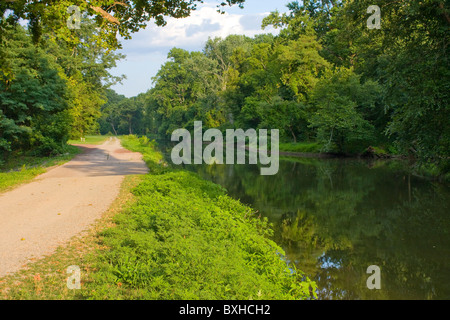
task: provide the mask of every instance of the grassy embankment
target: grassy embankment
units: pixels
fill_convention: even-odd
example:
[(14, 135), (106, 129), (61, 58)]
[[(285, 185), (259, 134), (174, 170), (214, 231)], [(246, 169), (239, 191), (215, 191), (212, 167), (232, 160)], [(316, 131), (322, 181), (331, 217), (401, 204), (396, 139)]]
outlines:
[(287, 143), (280, 143), (279, 146), (279, 150), (281, 151), (288, 152), (309, 153), (316, 153), (320, 152), (322, 146), (318, 143), (314, 142), (299, 142), (295, 143), (293, 142)]
[[(291, 142), (279, 143), (279, 150), (282, 152), (305, 153), (320, 153), (323, 145), (317, 142), (296, 142), (298, 143)], [(383, 147), (375, 147), (371, 146), (369, 148), (373, 156), (381, 158), (386, 157), (394, 156), (396, 154), (387, 152)]]
[[(409, 169), (412, 174), (431, 180), (436, 180), (445, 183), (450, 183), (450, 172), (444, 172), (431, 163), (423, 163), (421, 164), (413, 162), (409, 163)], [(289, 153), (290, 159), (297, 157), (296, 152), (300, 157), (306, 153), (320, 153), (322, 148), (321, 143), (311, 142), (298, 142), (296, 143), (290, 142), (279, 144), (279, 151)], [(407, 159), (396, 151), (394, 147), (376, 146), (370, 146), (366, 151), (359, 154), (355, 154), (354, 157), (360, 156), (378, 159)]]
[(9, 157), (8, 161), (4, 162), (0, 162), (0, 192), (5, 192), (19, 185), (30, 181), (39, 175), (47, 171), (51, 167), (63, 164), (71, 159), (81, 151), (78, 148), (69, 144), (100, 144), (108, 138), (104, 136), (88, 136), (84, 142), (80, 142), (75, 140), (69, 140), (64, 154), (48, 157), (36, 156), (31, 153), (18, 153)]
[[(131, 150), (141, 152), (150, 170), (149, 174), (140, 178), (139, 184), (133, 188), (127, 187), (133, 193), (122, 192), (117, 201), (123, 203), (118, 214), (107, 214), (97, 227), (102, 232), (95, 232), (76, 245), (84, 247), (75, 249), (71, 246), (59, 252), (61, 257), (54, 256), (33, 271), (4, 280), (10, 290), (3, 290), (3, 297), (11, 298), (108, 299), (306, 299), (315, 289), (315, 285), (299, 271), (292, 271), (283, 259), (283, 250), (270, 239), (271, 231), (266, 220), (260, 219), (252, 209), (227, 196), (223, 188), (201, 178), (193, 173), (172, 168), (164, 163), (162, 156), (146, 138), (122, 137), (123, 146)], [(70, 265), (79, 265), (82, 271), (82, 288), (78, 290), (67, 290), (65, 268)], [(14, 285), (15, 281), (22, 281), (22, 285)], [(51, 290), (45, 289), (47, 283)]]

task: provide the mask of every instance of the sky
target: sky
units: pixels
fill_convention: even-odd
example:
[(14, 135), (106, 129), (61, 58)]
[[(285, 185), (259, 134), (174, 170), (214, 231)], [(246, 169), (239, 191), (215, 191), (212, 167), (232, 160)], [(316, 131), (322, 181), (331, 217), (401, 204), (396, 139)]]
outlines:
[(158, 27), (151, 21), (147, 27), (132, 35), (132, 39), (121, 41), (123, 48), (117, 52), (125, 54), (126, 58), (117, 62), (117, 67), (111, 70), (111, 74), (116, 76), (125, 75), (126, 79), (121, 83), (110, 87), (115, 91), (128, 97), (132, 97), (149, 90), (152, 86), (152, 79), (160, 68), (167, 60), (167, 55), (171, 49), (175, 47), (191, 51), (201, 51), (209, 37), (225, 37), (231, 34), (237, 34), (251, 36), (263, 33), (275, 33), (279, 32), (270, 27), (262, 31), (261, 26), (262, 19), (272, 11), (287, 12), (286, 5), (293, 0), (245, 0), (244, 9), (240, 9), (237, 5), (230, 7), (224, 7), (226, 14), (218, 14), (216, 6), (221, 0), (214, 1), (210, 0), (199, 6), (197, 10), (192, 12), (190, 17), (181, 19), (167, 18), (167, 25), (163, 27)]

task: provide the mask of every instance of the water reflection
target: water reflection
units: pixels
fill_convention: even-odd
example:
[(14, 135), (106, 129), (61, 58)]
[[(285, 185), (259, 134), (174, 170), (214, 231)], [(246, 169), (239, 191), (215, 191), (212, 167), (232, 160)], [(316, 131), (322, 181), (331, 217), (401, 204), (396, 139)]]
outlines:
[[(258, 166), (244, 165), (200, 165), (188, 167), (204, 177), (224, 186), (230, 195), (256, 208), (273, 223), (275, 231), (274, 240), (283, 247), (289, 260), (318, 283), (320, 299), (450, 299), (450, 191), (448, 187), (412, 176), (402, 169), (401, 163), (394, 161), (369, 162), (344, 159), (291, 159), (281, 160), (279, 173), (274, 176), (261, 176)], [(365, 272), (371, 264), (381, 267), (381, 290), (369, 290), (365, 284), (369, 275)]]

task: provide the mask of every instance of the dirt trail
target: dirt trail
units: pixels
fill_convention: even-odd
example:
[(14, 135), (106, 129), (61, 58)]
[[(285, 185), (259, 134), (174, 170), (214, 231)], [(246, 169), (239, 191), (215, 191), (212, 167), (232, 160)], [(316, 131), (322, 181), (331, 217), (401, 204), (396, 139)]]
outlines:
[(32, 182), (0, 195), (0, 277), (17, 271), (28, 262), (52, 253), (56, 248), (87, 228), (106, 211), (118, 194), (121, 183), (125, 175), (138, 174), (144, 174), (148, 171), (141, 154), (131, 152), (121, 147), (120, 142), (117, 138), (112, 138), (101, 145), (87, 145), (81, 146), (85, 151), (66, 164), (52, 169), (36, 178)]

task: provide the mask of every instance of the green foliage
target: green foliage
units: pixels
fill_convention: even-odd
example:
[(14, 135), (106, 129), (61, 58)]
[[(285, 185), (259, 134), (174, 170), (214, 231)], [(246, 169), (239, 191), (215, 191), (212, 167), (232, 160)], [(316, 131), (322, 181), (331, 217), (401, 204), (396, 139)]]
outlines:
[(136, 97), (128, 98), (122, 95), (119, 95), (111, 89), (106, 89), (106, 96), (107, 102), (101, 108), (101, 116), (98, 121), (100, 133), (104, 135), (110, 133), (116, 135), (141, 134), (145, 134), (149, 133), (151, 129), (154, 129), (154, 122), (153, 115), (147, 112), (148, 105), (148, 98), (146, 94), (140, 94)]
[(279, 146), (279, 150), (281, 151), (294, 152), (315, 153), (319, 152), (323, 149), (322, 145), (316, 142), (300, 142), (298, 143), (280, 143)]
[[(278, 41), (285, 43), (298, 39), (302, 36), (314, 34), (321, 46), (320, 55), (335, 67), (351, 68), (360, 78), (367, 90), (363, 90), (369, 97), (369, 102), (373, 102), (371, 91), (379, 96), (374, 106), (367, 108), (354, 105), (344, 96), (341, 101), (334, 99), (334, 103), (342, 106), (342, 118), (348, 117), (348, 121), (343, 120), (339, 122), (350, 130), (351, 124), (356, 125), (360, 147), (350, 149), (358, 151), (370, 141), (368, 133), (374, 129), (374, 140), (384, 144), (395, 144), (395, 148), (403, 154), (411, 156), (418, 160), (418, 166), (435, 167), (442, 175), (449, 170), (449, 120), (448, 96), (450, 79), (448, 53), (450, 14), (449, 3), (441, 0), (419, 1), (396, 1), (384, 0), (374, 3), (369, 0), (356, 1), (322, 0), (306, 0), (301, 3), (293, 2), (288, 5), (290, 12), (285, 14), (274, 12), (264, 19), (263, 27), (271, 25), (281, 29)], [(333, 119), (338, 119), (336, 106), (327, 110), (322, 108), (314, 121), (319, 139), (324, 140), (329, 135)], [(366, 25), (368, 17), (367, 8), (375, 3), (382, 9), (381, 30), (369, 30)], [(335, 144), (336, 149), (348, 149), (342, 143), (340, 147)], [(358, 108), (358, 113), (351, 112), (353, 108)], [(374, 81), (369, 86), (367, 80)]]
[(394, 142), (398, 150), (417, 159), (419, 165), (436, 166), (442, 174), (449, 171), (449, 116), (448, 97), (450, 79), (448, 53), (450, 14), (450, 7), (448, 2), (438, 0), (422, 1), (415, 0), (411, 1), (393, 2), (385, 0), (376, 3), (382, 10), (382, 19), (381, 30), (368, 30), (364, 23), (368, 17), (365, 11), (372, 1), (347, 1), (340, 11), (336, 13), (331, 24), (336, 27), (332, 37), (326, 39), (328, 48), (346, 47), (351, 49), (342, 60), (351, 63), (363, 78), (378, 81), (383, 87), (383, 106), (378, 114), (377, 126), (388, 134), (389, 139)]
[(363, 117), (368, 113), (363, 111), (374, 108), (377, 94), (380, 90), (376, 83), (369, 81), (363, 84), (360, 83), (360, 78), (349, 70), (344, 69), (340, 69), (331, 76), (321, 81), (317, 86), (311, 99), (314, 112), (310, 118), (310, 125), (317, 128), (317, 136), (320, 142), (324, 143), (324, 151), (353, 152), (362, 152), (365, 146), (369, 145), (374, 142), (374, 128), (372, 124)]
[[(42, 145), (41, 152), (47, 153), (59, 148), (67, 133), (62, 131), (50, 134), (34, 132), (34, 123), (40, 128), (39, 119), (24, 110), (70, 109), (71, 126), (68, 131), (72, 138), (94, 133), (170, 135), (177, 128), (191, 128), (195, 120), (203, 121), (205, 128), (278, 128), (284, 141), (310, 141), (315, 139), (329, 151), (360, 153), (372, 144), (390, 146), (400, 153), (418, 160), (417, 167), (435, 168), (441, 174), (448, 173), (450, 152), (448, 92), (450, 88), (448, 52), (450, 5), (442, 0), (402, 1), (380, 0), (378, 4), (382, 9), (382, 30), (367, 29), (367, 9), (372, 1), (312, 0), (288, 3), (288, 13), (273, 12), (263, 20), (262, 27), (272, 26), (281, 29), (279, 35), (259, 35), (252, 38), (238, 35), (208, 40), (202, 52), (189, 52), (175, 47), (169, 54), (169, 61), (164, 64), (154, 79), (154, 88), (136, 98), (122, 99), (104, 91), (104, 87), (121, 80), (108, 72), (122, 56), (111, 52), (120, 46), (116, 39), (117, 33), (127, 39), (150, 19), (155, 19), (158, 25), (165, 25), (164, 17), (187, 17), (199, 1), (159, 1), (128, 0), (114, 3), (107, 1), (74, 1), (84, 13), (81, 30), (69, 30), (65, 24), (69, 15), (66, 11), (70, 1), (45, 1), (38, 2), (8, 1), (0, 5), (1, 19), (0, 23), (2, 102), (4, 106), (0, 111), (0, 148), (4, 155), (16, 148), (34, 148)], [(23, 48), (15, 48), (11, 28), (18, 19), (29, 19), (30, 35)], [(19, 56), (18, 51), (30, 47), (29, 41), (39, 44), (38, 55)], [(18, 74), (16, 58), (29, 61), (25, 71)], [(232, 0), (218, 5), (243, 4), (242, 0)], [(48, 67), (38, 57), (47, 55)], [(38, 73), (42, 84), (25, 78), (36, 78)], [(343, 70), (349, 70), (353, 75), (343, 76)], [(40, 94), (31, 97), (31, 88)], [(55, 72), (63, 81), (55, 80)], [(48, 121), (54, 123), (61, 115)]]
[(46, 168), (63, 163), (71, 159), (81, 151), (73, 146), (65, 146), (63, 149), (63, 154), (56, 156), (47, 157), (37, 156), (31, 152), (17, 152), (4, 163), (0, 162), (0, 192), (3, 192), (22, 183), (28, 182), (38, 175), (45, 172)]
[[(436, 167), (443, 174), (449, 170), (449, 122), (448, 110), (449, 74), (447, 49), (449, 16), (449, 6), (438, 0), (423, 2), (416, 1), (391, 3), (386, 0), (377, 5), (383, 7), (382, 30), (369, 30), (366, 24), (369, 1), (308, 0), (287, 4), (290, 12), (282, 14), (276, 11), (265, 18), (261, 27), (273, 26), (281, 29), (278, 36), (263, 35), (252, 38), (234, 35), (223, 39), (217, 38), (208, 40), (202, 54), (175, 49), (169, 55), (173, 60), (164, 65), (155, 79), (155, 88), (148, 92), (148, 113), (152, 119), (153, 132), (168, 136), (176, 128), (191, 128), (193, 120), (202, 120), (208, 127), (229, 128), (278, 128), (283, 141), (316, 141), (323, 146), (322, 152), (359, 153), (374, 145), (386, 145), (397, 153), (412, 155), (418, 161), (418, 166)], [(197, 62), (201, 72), (197, 72), (190, 62)], [(206, 90), (197, 91), (198, 86)]]
[[(101, 1), (81, 1), (40, 1), (39, 3), (22, 1), (8, 1), (0, 3), (0, 150), (2, 158), (19, 149), (26, 150), (32, 149), (44, 155), (57, 154), (61, 151), (69, 137), (77, 139), (88, 134), (97, 134), (100, 130), (101, 106), (106, 103), (104, 89), (122, 79), (112, 75), (107, 71), (116, 66), (116, 61), (124, 56), (112, 52), (121, 46), (117, 40), (118, 34), (127, 39), (135, 32), (144, 26), (143, 23), (154, 18), (158, 25), (165, 25), (164, 17), (187, 17), (196, 7), (196, 1), (161, 2), (134, 0), (113, 3), (109, 0)], [(142, 123), (152, 118), (147, 118), (144, 106), (146, 98), (138, 98), (123, 101), (117, 118), (113, 119), (114, 106), (104, 107), (109, 113), (103, 120), (103, 128), (105, 123), (111, 124), (113, 133), (146, 133), (149, 128)], [(81, 21), (82, 27), (74, 30), (67, 28), (67, 22), (71, 14), (66, 11), (70, 5), (77, 5), (82, 13)], [(217, 119), (224, 116), (213, 110), (204, 116), (213, 125), (217, 125)], [(202, 71), (208, 69), (198, 65), (197, 60), (190, 63), (197, 73), (196, 77), (205, 80)], [(196, 87), (194, 94), (199, 94), (207, 84), (214, 82), (204, 81)], [(27, 23), (28, 34), (17, 23), (21, 19)], [(226, 1), (228, 5), (238, 4), (242, 6), (243, 0)], [(227, 5), (221, 2), (217, 8)], [(196, 56), (200, 61), (204, 56)]]
[(90, 84), (80, 80), (71, 79), (68, 84), (72, 97), (70, 100), (71, 104), (70, 112), (72, 119), (70, 134), (70, 138), (80, 138), (88, 134), (96, 133), (98, 130), (98, 119), (101, 115), (100, 107), (105, 101), (101, 99), (98, 87), (96, 91)]
[(101, 105), (104, 104), (103, 91), (105, 87), (119, 80), (108, 72), (122, 56), (109, 52), (97, 46), (94, 39), (97, 32), (93, 24), (86, 23), (78, 35), (84, 44), (89, 44), (89, 50), (81, 45), (70, 45), (51, 34), (44, 34), (39, 45), (33, 44), (31, 36), (20, 26), (11, 27), (7, 25), (1, 31), (3, 36), (0, 40), (0, 51), (4, 64), (8, 66), (8, 71), (0, 79), (0, 152), (3, 158), (8, 157), (15, 150), (33, 150), (39, 154), (45, 156), (58, 154), (62, 152), (69, 137), (77, 139), (88, 134), (97, 133)]
[(137, 200), (133, 207), (115, 217), (116, 226), (103, 232), (103, 240), (108, 249), (103, 254), (92, 283), (87, 283), (86, 298), (97, 299), (113, 298), (120, 299), (309, 299), (316, 285), (305, 277), (301, 271), (290, 269), (283, 259), (283, 250), (268, 238), (272, 233), (265, 220), (258, 219), (252, 209), (227, 196), (222, 187), (202, 179), (190, 172), (167, 169), (155, 172), (159, 162), (161, 155), (154, 150), (154, 142), (132, 136), (123, 138), (123, 143), (135, 151), (143, 151), (146, 160), (150, 165), (151, 172), (133, 192)]
[(148, 92), (148, 113), (154, 115), (152, 125), (158, 128), (158, 133), (169, 136), (173, 130), (180, 128), (190, 128), (194, 120), (200, 120), (208, 127), (227, 128), (230, 124), (244, 128), (278, 128), (283, 136), (293, 137), (294, 141), (299, 137), (306, 138), (310, 133), (307, 127), (306, 113), (306, 99), (311, 93), (321, 74), (328, 68), (328, 64), (319, 54), (320, 46), (312, 35), (302, 35), (299, 39), (284, 43), (275, 43), (273, 36), (267, 35), (251, 38), (233, 35), (223, 39), (217, 38), (211, 39), (206, 43), (203, 53), (187, 51), (175, 48), (169, 53), (170, 61), (163, 66), (154, 79), (155, 87)]
[[(62, 0), (58, 1), (48, 0), (43, 0), (38, 2), (30, 1), (3, 1), (0, 5), (0, 12), (1, 22), (10, 24), (16, 22), (20, 19), (29, 20), (29, 27), (35, 41), (39, 40), (43, 33), (54, 33), (58, 38), (73, 44), (78, 44), (82, 43), (75, 32), (66, 27), (71, 14), (67, 12), (68, 7), (76, 5), (87, 19), (95, 22), (96, 26), (100, 31), (95, 37), (98, 44), (105, 48), (116, 49), (122, 47), (118, 41), (118, 35), (125, 39), (131, 38), (131, 34), (145, 27), (147, 22), (154, 19), (156, 25), (162, 26), (166, 25), (165, 17), (183, 18), (189, 16), (191, 12), (197, 8), (197, 4), (204, 2), (200, 0), (160, 1), (136, 0), (124, 0), (120, 1), (102, 0)], [(243, 6), (244, 0), (229, 0), (217, 4), (218, 12), (224, 12), (222, 8), (227, 5), (236, 5)], [(9, 11), (9, 16), (5, 16)]]
[(114, 135), (118, 135), (118, 127), (121, 120), (119, 107), (118, 106), (121, 101), (126, 99), (126, 97), (118, 94), (114, 91), (110, 89), (107, 89), (105, 94), (106, 98), (106, 103), (102, 105), (101, 110), (101, 115), (98, 120), (99, 126), (99, 130), (101, 134), (106, 134), (109, 132), (113, 133)]
[(66, 42), (51, 35), (45, 35), (43, 43), (49, 52), (53, 54), (63, 69), (67, 79), (67, 86), (69, 94), (68, 100), (72, 122), (70, 128), (70, 136), (75, 139), (82, 137), (87, 134), (97, 134), (99, 129), (98, 119), (101, 115), (101, 106), (106, 103), (104, 89), (120, 81), (123, 77), (117, 77), (110, 74), (109, 70), (116, 66), (116, 61), (124, 57), (123, 55), (115, 53), (105, 49), (96, 42), (96, 37), (99, 32), (92, 21), (83, 21), (83, 27), (75, 31), (82, 44), (71, 44)]
[(193, 125), (194, 119), (204, 121), (208, 126), (216, 127), (225, 122), (225, 115), (223, 114), (217, 93), (220, 85), (218, 62), (210, 58), (199, 52), (189, 52), (177, 48), (173, 48), (168, 55), (169, 61), (164, 64), (153, 80), (155, 84), (154, 88), (149, 91), (149, 112), (153, 113), (155, 121), (154, 125), (158, 128), (158, 133), (165, 135), (169, 135), (176, 129)]
[(0, 81), (0, 146), (5, 156), (7, 151), (33, 148), (43, 155), (48, 155), (61, 152), (68, 138), (68, 125), (71, 119), (68, 113), (67, 92), (65, 78), (60, 67), (54, 61), (53, 57), (40, 48), (33, 45), (30, 38), (20, 26), (7, 31), (8, 41), (0, 46), (0, 51), (7, 61), (11, 69), (10, 78)]

